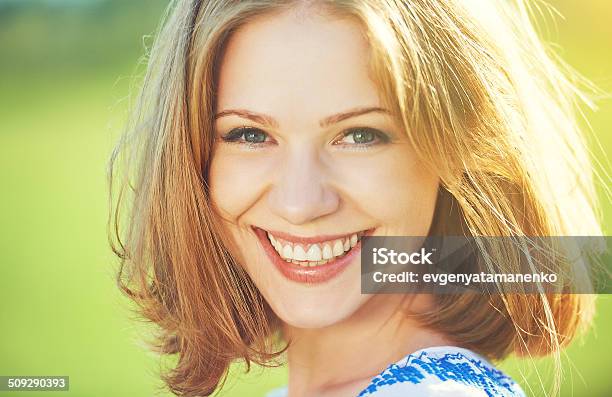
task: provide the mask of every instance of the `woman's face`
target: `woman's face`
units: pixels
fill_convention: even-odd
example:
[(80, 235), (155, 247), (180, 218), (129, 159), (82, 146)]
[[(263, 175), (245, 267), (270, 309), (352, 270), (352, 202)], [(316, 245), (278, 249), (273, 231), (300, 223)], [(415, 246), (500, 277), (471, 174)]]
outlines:
[(247, 23), (231, 36), (221, 63), (216, 107), (215, 146), (209, 177), (213, 202), (236, 243), (233, 254), (247, 272), (281, 320), (293, 326), (307, 328), (325, 327), (346, 319), (371, 297), (360, 293), (360, 239), (363, 234), (423, 236), (427, 234), (432, 219), (439, 179), (421, 164), (399, 124), (384, 106), (376, 86), (370, 78), (368, 67), (368, 46), (359, 24), (349, 19), (339, 19), (301, 10), (261, 16)]

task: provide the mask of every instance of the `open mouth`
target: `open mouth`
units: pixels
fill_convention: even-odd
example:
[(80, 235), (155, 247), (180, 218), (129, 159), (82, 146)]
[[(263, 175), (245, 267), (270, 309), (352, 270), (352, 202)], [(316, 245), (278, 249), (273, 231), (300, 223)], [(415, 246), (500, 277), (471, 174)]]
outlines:
[(304, 283), (317, 283), (327, 281), (342, 272), (360, 253), (362, 236), (371, 234), (375, 229), (369, 229), (341, 235), (310, 237), (298, 237), (279, 232), (269, 231), (253, 226), (255, 233), (259, 239), (269, 259), (284, 276), (293, 281)]
[(278, 236), (275, 237), (272, 233), (266, 231), (266, 236), (278, 254), (284, 261), (306, 267), (320, 266), (335, 260), (344, 256), (353, 248), (357, 245), (365, 232), (362, 231), (339, 238), (313, 243), (304, 243), (293, 241), (289, 241)]

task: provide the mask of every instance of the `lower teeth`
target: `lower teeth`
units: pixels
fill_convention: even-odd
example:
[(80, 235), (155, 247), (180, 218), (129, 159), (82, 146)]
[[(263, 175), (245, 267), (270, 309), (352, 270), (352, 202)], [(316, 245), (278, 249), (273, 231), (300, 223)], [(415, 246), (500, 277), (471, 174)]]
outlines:
[(346, 253), (346, 252), (340, 256), (336, 256), (330, 259), (323, 260), (319, 261), (299, 261), (288, 259), (282, 258), (285, 262), (296, 264), (305, 267), (316, 266), (325, 264), (339, 258), (343, 257)]

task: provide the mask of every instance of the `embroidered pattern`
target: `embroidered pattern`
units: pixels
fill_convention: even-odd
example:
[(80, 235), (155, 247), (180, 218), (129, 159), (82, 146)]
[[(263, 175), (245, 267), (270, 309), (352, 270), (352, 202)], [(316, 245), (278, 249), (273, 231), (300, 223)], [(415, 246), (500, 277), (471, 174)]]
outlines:
[(384, 386), (407, 382), (416, 385), (421, 383), (427, 378), (435, 377), (440, 381), (453, 381), (477, 388), (483, 391), (490, 397), (524, 396), (517, 384), (509, 377), (502, 372), (484, 363), (480, 360), (467, 357), (460, 353), (447, 353), (440, 357), (432, 357), (424, 351), (416, 355), (407, 355), (405, 363), (393, 364), (379, 375), (373, 378), (369, 386), (360, 393), (358, 397), (365, 397), (374, 393)]

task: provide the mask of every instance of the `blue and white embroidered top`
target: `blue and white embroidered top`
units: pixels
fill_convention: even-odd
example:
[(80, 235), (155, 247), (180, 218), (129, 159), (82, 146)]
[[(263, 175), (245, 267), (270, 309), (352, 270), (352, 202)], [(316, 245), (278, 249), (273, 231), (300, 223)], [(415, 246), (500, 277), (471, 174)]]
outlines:
[[(481, 356), (467, 349), (451, 346), (441, 346), (422, 349), (408, 355), (401, 360), (391, 365), (371, 380), (370, 384), (357, 396), (359, 397), (525, 397), (525, 394), (519, 385)], [(287, 397), (287, 387), (270, 392), (266, 397)]]

